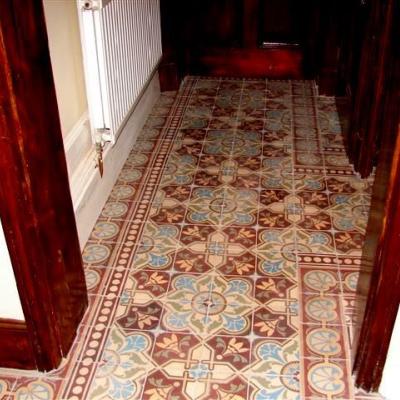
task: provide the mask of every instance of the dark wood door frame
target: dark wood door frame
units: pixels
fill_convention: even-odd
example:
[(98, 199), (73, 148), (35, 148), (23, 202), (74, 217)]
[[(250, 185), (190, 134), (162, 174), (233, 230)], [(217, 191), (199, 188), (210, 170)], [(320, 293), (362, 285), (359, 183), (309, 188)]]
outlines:
[(357, 385), (368, 391), (378, 390), (381, 380), (400, 300), (400, 261), (399, 257), (400, 241), (400, 85), (400, 50), (397, 39), (400, 34), (400, 26), (396, 22), (400, 14), (400, 5), (398, 1), (388, 0), (388, 10), (394, 20), (390, 32), (385, 32), (388, 42), (384, 44), (387, 55), (385, 64), (379, 63), (380, 73), (384, 75), (380, 90), (381, 94), (380, 105), (384, 118), (373, 121), (381, 139), (378, 162), (373, 190), (370, 213), (363, 255), (363, 262), (357, 291), (359, 306), (357, 315), (359, 322), (355, 337), (355, 346), (356, 350), (354, 368)]
[[(357, 386), (369, 391), (377, 391), (380, 385), (392, 334), (400, 302), (400, 261), (399, 256), (400, 240), (400, 128), (399, 126), (395, 153), (391, 170), (389, 187), (386, 193), (387, 199), (384, 209), (385, 213), (382, 227), (378, 236), (378, 245), (374, 258), (372, 270), (368, 269), (369, 261), (365, 260), (367, 269), (361, 272), (358, 293), (361, 298), (361, 314), (365, 308), (363, 322), (356, 343), (358, 343), (354, 367)], [(371, 226), (370, 231), (373, 239), (376, 234)], [(372, 215), (370, 219), (375, 220), (376, 216)]]
[(14, 270), (26, 322), (0, 319), (0, 366), (47, 370), (57, 367), (68, 351), (76, 334), (77, 327), (87, 306), (87, 296), (80, 250), (69, 188), (68, 177), (48, 47), (47, 34), (41, 1), (1, 0), (0, 6), (0, 215)]

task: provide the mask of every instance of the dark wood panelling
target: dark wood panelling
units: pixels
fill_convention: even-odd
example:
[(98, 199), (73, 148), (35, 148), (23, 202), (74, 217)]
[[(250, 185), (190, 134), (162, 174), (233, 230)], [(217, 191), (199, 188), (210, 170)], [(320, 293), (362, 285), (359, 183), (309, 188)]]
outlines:
[(262, 78), (266, 76), (270, 78), (281, 79), (289, 78), (296, 79), (300, 79), (303, 77), (302, 70), (302, 65), (303, 61), (301, 53), (295, 48), (293, 48), (289, 47), (266, 49), (214, 49), (210, 48), (202, 53), (192, 55), (190, 68), (192, 73), (201, 75), (235, 77)]
[[(79, 323), (88, 304), (80, 250), (69, 188), (68, 177), (49, 54), (47, 36), (41, 1), (3, 0), (0, 4), (0, 155), (0, 213), (21, 299), (30, 341), (37, 367), (41, 370), (54, 369), (71, 346)], [(22, 364), (20, 369), (31, 366)]]
[(301, 44), (303, 40), (303, 34), (305, 30), (305, 26), (309, 20), (309, 9), (310, 2), (304, 2), (296, 0), (259, 0), (259, 9), (253, 21), (258, 19), (259, 31), (259, 42), (266, 42), (296, 43)]
[[(191, 46), (191, 51), (198, 47), (206, 48), (211, 47), (227, 48), (241, 47), (243, 42), (243, 32), (244, 28), (243, 24), (245, 20), (243, 16), (245, 12), (242, 0), (204, 0), (198, 1), (184, 2), (180, 8), (180, 13), (184, 15), (185, 19), (180, 21), (176, 28), (184, 28), (185, 35), (184, 39), (187, 44)], [(255, 0), (249, 0), (248, 5), (252, 6)], [(252, 17), (248, 13), (247, 17)]]
[(325, 2), (319, 9), (318, 14), (314, 19), (316, 26), (313, 31), (318, 33), (316, 72), (317, 80), (321, 94), (333, 95), (341, 98), (341, 103), (347, 105), (340, 110), (348, 110), (343, 119), (349, 119), (348, 128), (345, 132), (346, 149), (350, 160), (356, 170), (363, 177), (370, 175), (377, 161), (380, 139), (380, 131), (379, 126), (384, 116), (382, 110), (383, 83), (386, 75), (385, 66), (390, 55), (388, 51), (391, 27), (393, 22), (391, 0), (368, 0), (361, 2), (354, 0), (347, 1)]
[(350, 5), (356, 0), (349, 0), (345, 7), (342, 0), (322, 2), (313, 1), (312, 14), (310, 25), (310, 32), (309, 37), (313, 38), (307, 49), (310, 57), (312, 57), (312, 69), (318, 84), (320, 94), (324, 95), (333, 96), (337, 95), (338, 85), (339, 59), (344, 37), (347, 36), (349, 29), (348, 21), (351, 15), (349, 12)]
[[(272, 0), (207, 0), (203, 1), (161, 0), (161, 7), (164, 57), (160, 70), (162, 88), (171, 88), (171, 75), (180, 79), (187, 74), (205, 74), (213, 76), (229, 76), (282, 78), (304, 78), (304, 56), (309, 28), (308, 19), (304, 20), (306, 6), (300, 7), (297, 2), (290, 0), (279, 2)], [(272, 46), (267, 45), (263, 47), (263, 42), (274, 42)], [(295, 42), (299, 46), (292, 46)]]
[(386, 68), (390, 55), (388, 49), (390, 45), (390, 34), (393, 21), (392, 8), (392, 0), (369, 1), (368, 21), (366, 25), (365, 34), (361, 48), (360, 66), (358, 70), (358, 82), (356, 92), (354, 96), (354, 104), (352, 114), (352, 120), (348, 136), (348, 154), (356, 170), (363, 177), (368, 177), (375, 165), (381, 137), (380, 125), (384, 117), (382, 109), (384, 89), (384, 83), (387, 72)]

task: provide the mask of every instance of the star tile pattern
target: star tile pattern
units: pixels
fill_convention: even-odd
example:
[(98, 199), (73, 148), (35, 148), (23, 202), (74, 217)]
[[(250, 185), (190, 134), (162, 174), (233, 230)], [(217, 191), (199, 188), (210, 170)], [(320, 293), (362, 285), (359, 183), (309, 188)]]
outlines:
[(379, 398), (354, 390), (349, 364), (355, 293), (370, 199), (371, 180), (361, 180), (354, 174), (345, 155), (334, 99), (318, 97), (313, 81), (279, 81), (188, 77), (178, 93), (163, 93), (145, 125), (124, 166), (83, 252), (90, 305), (71, 351), (58, 370), (47, 373), (0, 371), (0, 399), (9, 399), (174, 400), (249, 400), (356, 399)]

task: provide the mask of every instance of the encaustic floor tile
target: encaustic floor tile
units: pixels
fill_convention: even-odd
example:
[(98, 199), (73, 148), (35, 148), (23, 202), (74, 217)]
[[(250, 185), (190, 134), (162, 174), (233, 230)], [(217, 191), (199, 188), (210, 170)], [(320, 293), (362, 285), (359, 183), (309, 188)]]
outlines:
[(333, 100), (319, 97), (312, 81), (281, 81), (187, 77), (178, 93), (163, 94), (132, 150), (83, 252), (89, 297), (89, 307), (72, 350), (58, 370), (43, 374), (0, 371), (0, 399), (37, 400), (134, 400), (252, 400), (361, 399), (366, 395), (354, 389), (350, 371), (350, 335), (354, 320), (354, 303), (372, 181), (361, 179), (355, 175), (343, 151), (338, 115)]

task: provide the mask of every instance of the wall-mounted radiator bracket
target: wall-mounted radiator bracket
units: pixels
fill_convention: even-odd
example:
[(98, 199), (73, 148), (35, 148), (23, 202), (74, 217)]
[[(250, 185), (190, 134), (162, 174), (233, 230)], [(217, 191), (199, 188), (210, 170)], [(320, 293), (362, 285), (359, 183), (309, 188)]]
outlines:
[(100, 142), (104, 143), (109, 142), (113, 142), (113, 136), (109, 128), (99, 128), (101, 129), (96, 129), (95, 135), (96, 139), (96, 143), (100, 141)]
[(80, 3), (80, 7), (81, 7), (83, 11), (92, 11), (99, 10), (105, 7), (111, 0), (81, 0)]

